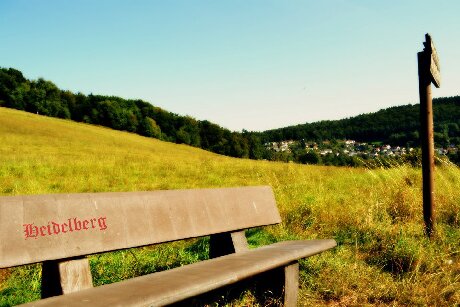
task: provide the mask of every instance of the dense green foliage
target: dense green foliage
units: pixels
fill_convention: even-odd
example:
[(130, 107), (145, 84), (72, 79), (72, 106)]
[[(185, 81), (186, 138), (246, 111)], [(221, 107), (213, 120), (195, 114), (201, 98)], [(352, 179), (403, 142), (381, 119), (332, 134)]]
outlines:
[(0, 106), (22, 110), (33, 113), (109, 127), (114, 129), (136, 133), (145, 136), (152, 137), (167, 141), (199, 147), (217, 153), (230, 156), (257, 159), (263, 158), (264, 148), (259, 139), (252, 133), (246, 131), (242, 133), (232, 132), (208, 121), (200, 121), (188, 116), (180, 116), (162, 109), (142, 100), (128, 100), (118, 97), (111, 96), (75, 94), (69, 91), (61, 90), (54, 84), (41, 78), (37, 80), (27, 80), (20, 71), (12, 68), (0, 68)]
[[(409, 105), (388, 108), (377, 112), (340, 120), (311, 123), (260, 132), (233, 132), (208, 121), (171, 113), (142, 100), (125, 99), (113, 96), (75, 94), (61, 89), (51, 82), (43, 79), (27, 80), (20, 71), (12, 68), (0, 68), (0, 106), (21, 110), (44, 115), (104, 126), (176, 143), (189, 145), (232, 157), (286, 161), (291, 161), (307, 164), (344, 165), (354, 166), (362, 164), (361, 158), (332, 155), (322, 156), (308, 151), (304, 146), (306, 142), (321, 142), (327, 140), (353, 139), (359, 142), (380, 142), (395, 145), (417, 147), (419, 143), (419, 105)], [(437, 145), (445, 148), (452, 144), (460, 145), (460, 96), (434, 99), (435, 133), (435, 141)], [(297, 145), (286, 151), (276, 151), (264, 144), (278, 141), (291, 140), (297, 141)], [(456, 163), (460, 163), (458, 152), (448, 157)]]
[[(289, 140), (306, 140), (320, 142), (324, 140), (343, 139), (352, 139), (361, 142), (381, 142), (390, 144), (403, 146), (408, 145), (414, 147), (419, 145), (419, 130), (420, 126), (419, 113), (419, 104), (412, 105), (407, 105), (387, 108), (374, 113), (364, 114), (357, 116), (340, 120), (315, 122), (271, 130), (266, 131), (261, 134), (264, 140), (276, 141)], [(451, 144), (460, 145), (460, 96), (453, 97), (433, 99), (435, 140), (438, 146), (445, 147)]]

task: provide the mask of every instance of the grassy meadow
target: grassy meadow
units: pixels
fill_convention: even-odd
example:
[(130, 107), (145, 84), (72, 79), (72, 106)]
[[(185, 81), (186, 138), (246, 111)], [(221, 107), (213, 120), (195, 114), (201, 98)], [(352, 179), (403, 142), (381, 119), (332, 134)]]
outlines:
[[(0, 107), (0, 195), (10, 195), (77, 192), (124, 191), (261, 185), (270, 185), (274, 190), (283, 221), (281, 225), (247, 231), (250, 245), (256, 246), (287, 239), (335, 238), (339, 246), (333, 250), (301, 261), (301, 281), (300, 304), (307, 306), (460, 306), (460, 169), (445, 162), (437, 166), (435, 180), (436, 188), (437, 236), (431, 242), (424, 237), (421, 207), (421, 170), (407, 166), (384, 169), (346, 168), (302, 165), (238, 159), (221, 156), (195, 148), (164, 142), (114, 130), (45, 117)], [(113, 282), (134, 276), (177, 266), (206, 258), (207, 242), (205, 238), (91, 256), (90, 261), (95, 285)], [(40, 265), (29, 265), (12, 269), (0, 270), (0, 306), (8, 306), (37, 299), (40, 295)], [(211, 306), (231, 305), (238, 306), (259, 304), (251, 292), (245, 290), (238, 298), (219, 297)]]

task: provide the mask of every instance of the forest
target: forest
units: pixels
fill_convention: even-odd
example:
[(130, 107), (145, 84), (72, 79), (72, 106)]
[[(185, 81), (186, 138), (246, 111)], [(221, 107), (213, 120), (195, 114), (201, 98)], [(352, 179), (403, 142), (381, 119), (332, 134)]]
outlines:
[(263, 159), (264, 146), (256, 134), (245, 131), (241, 133), (228, 130), (206, 120), (197, 120), (189, 116), (182, 116), (169, 112), (142, 100), (136, 99), (124, 99), (120, 97), (77, 93), (59, 89), (55, 84), (42, 78), (35, 80), (27, 80), (20, 71), (12, 68), (0, 68), (0, 106), (22, 110), (32, 113), (104, 126), (119, 130), (126, 131), (171, 142), (190, 145), (228, 156), (256, 159)]
[[(263, 138), (271, 141), (294, 140), (310, 140), (318, 142), (325, 140), (329, 140), (352, 139), (361, 142), (379, 142), (394, 145), (418, 147), (420, 143), (419, 136), (420, 121), (419, 117), (420, 115), (419, 104), (390, 107), (374, 113), (363, 114), (353, 117), (340, 120), (324, 121), (303, 124), (265, 131), (261, 134)], [(447, 147), (452, 144), (460, 146), (460, 95), (455, 97), (441, 98), (433, 99), (434, 127), (435, 132), (434, 134), (436, 146)]]
[[(337, 140), (351, 139), (361, 142), (379, 142), (394, 145), (417, 147), (419, 143), (419, 106), (415, 104), (387, 108), (374, 113), (364, 114), (340, 120), (314, 122), (260, 132), (252, 132), (244, 130), (240, 132), (231, 131), (207, 120), (198, 120), (189, 116), (182, 116), (165, 110), (148, 102), (137, 99), (128, 99), (112, 96), (76, 93), (60, 89), (52, 82), (44, 79), (28, 80), (17, 68), (0, 68), (0, 106), (22, 110), (32, 113), (109, 127), (118, 130), (126, 131), (171, 142), (190, 145), (223, 155), (242, 158), (276, 160), (313, 164), (323, 164), (324, 160), (333, 165), (358, 165), (355, 158), (338, 158), (316, 159), (304, 147), (299, 148), (299, 144)], [(446, 147), (460, 144), (460, 96), (434, 99), (435, 142), (437, 146)], [(282, 153), (275, 151), (265, 144), (286, 140), (296, 141), (296, 147)]]

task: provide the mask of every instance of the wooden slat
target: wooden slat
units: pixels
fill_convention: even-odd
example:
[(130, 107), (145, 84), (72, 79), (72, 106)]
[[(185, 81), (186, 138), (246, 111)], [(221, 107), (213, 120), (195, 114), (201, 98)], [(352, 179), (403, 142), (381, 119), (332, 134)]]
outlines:
[[(225, 286), (266, 271), (291, 264), (296, 260), (316, 254), (334, 247), (337, 243), (333, 240), (311, 240), (309, 241), (292, 241), (282, 242), (247, 251), (196, 263), (166, 271), (143, 276), (120, 282), (47, 299), (30, 303), (27, 306), (107, 306), (163, 306)], [(291, 282), (290, 287), (295, 286)], [(295, 267), (287, 270), (292, 271)]]
[(58, 194), (48, 195), (0, 197), (0, 268), (48, 260), (61, 259), (101, 252), (207, 235), (278, 223), (281, 221), (271, 187), (246, 187), (241, 188), (180, 190), (164, 191), (108, 193)]

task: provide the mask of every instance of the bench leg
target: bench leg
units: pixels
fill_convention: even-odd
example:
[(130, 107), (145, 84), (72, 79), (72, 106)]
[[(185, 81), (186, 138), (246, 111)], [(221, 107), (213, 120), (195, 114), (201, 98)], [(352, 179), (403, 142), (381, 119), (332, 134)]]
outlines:
[(263, 273), (259, 276), (257, 278), (259, 285), (259, 291), (262, 290), (260, 299), (264, 300), (268, 300), (270, 305), (279, 306), (295, 307), (297, 305), (299, 289), (299, 263), (296, 261), (285, 266)]
[(294, 307), (297, 305), (299, 285), (299, 264), (296, 260), (296, 262), (285, 267), (284, 268), (284, 305), (288, 307)]
[(41, 297), (45, 298), (74, 292), (93, 287), (88, 258), (78, 258), (77, 259), (54, 261), (44, 261), (42, 267), (42, 278)]

